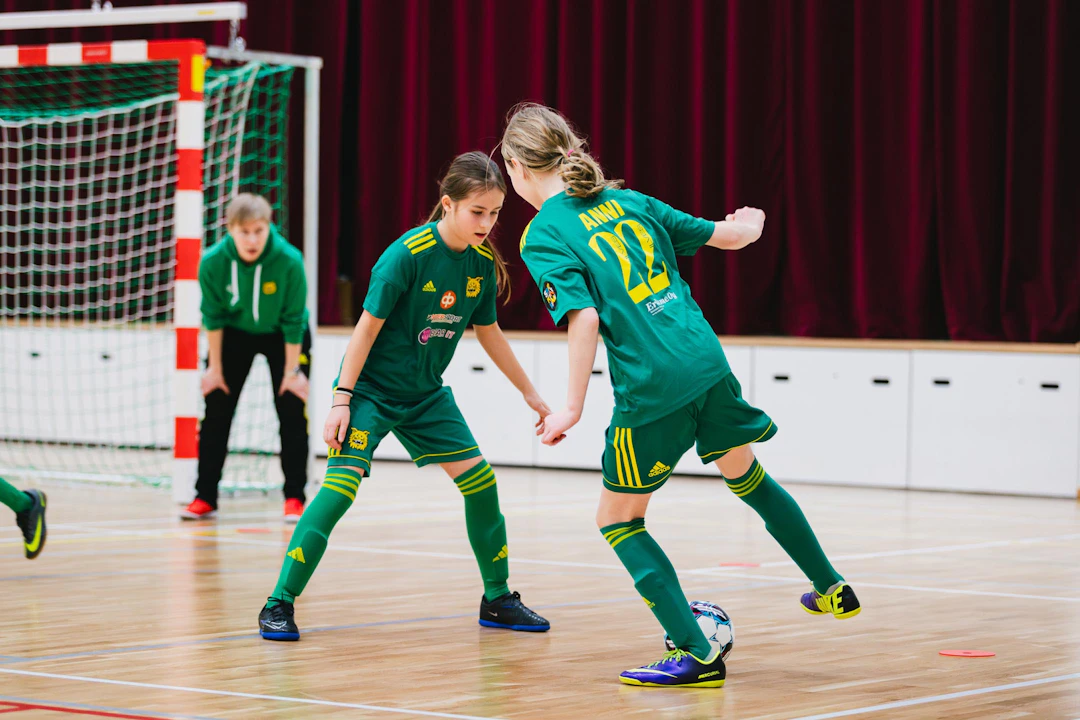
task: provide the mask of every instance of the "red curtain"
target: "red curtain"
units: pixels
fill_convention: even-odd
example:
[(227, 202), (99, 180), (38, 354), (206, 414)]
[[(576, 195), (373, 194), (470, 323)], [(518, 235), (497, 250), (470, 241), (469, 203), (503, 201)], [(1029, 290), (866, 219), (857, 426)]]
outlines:
[[(685, 210), (717, 218), (741, 204), (759, 205), (769, 214), (765, 234), (756, 245), (733, 255), (707, 249), (682, 266), (706, 315), (720, 333), (1073, 342), (1080, 340), (1080, 113), (1075, 86), (1080, 70), (1080, 11), (1066, 0), (521, 0), (357, 0), (249, 0), (250, 17), (242, 30), (252, 48), (322, 55), (327, 61), (322, 91), (321, 317), (327, 324), (339, 320), (335, 278), (350, 275), (362, 300), (370, 267), (389, 241), (427, 216), (441, 171), (459, 151), (494, 148), (508, 108), (526, 98), (555, 105), (577, 123), (610, 173)], [(551, 324), (516, 253), (517, 239), (533, 210), (511, 194), (499, 230), (498, 245), (513, 264), (514, 296), (499, 316), (505, 328), (548, 328)], [(83, 0), (0, 0), (5, 10), (85, 7)], [(154, 36), (199, 36), (223, 43), (226, 30), (172, 25), (154, 30)], [(1, 41), (34, 42), (33, 34), (7, 35)], [(48, 40), (70, 39), (70, 33), (57, 31)], [(302, 192), (298, 166), (291, 186)], [(83, 30), (81, 40), (102, 36)]]

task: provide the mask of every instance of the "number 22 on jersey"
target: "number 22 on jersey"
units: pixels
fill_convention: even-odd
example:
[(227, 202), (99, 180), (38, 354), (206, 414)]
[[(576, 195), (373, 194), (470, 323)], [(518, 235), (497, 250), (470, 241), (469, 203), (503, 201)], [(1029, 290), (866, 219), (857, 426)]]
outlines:
[[(601, 248), (599, 241), (604, 240), (618, 260), (622, 273), (624, 285), (632, 301), (636, 304), (648, 297), (669, 287), (670, 282), (666, 265), (661, 259), (659, 272), (654, 272), (655, 250), (655, 242), (644, 226), (636, 220), (628, 219), (619, 223), (613, 228), (614, 232), (600, 231), (591, 236), (588, 246), (596, 252), (602, 261), (607, 262), (607, 258)], [(623, 227), (629, 228), (642, 248), (646, 267), (646, 273), (643, 277), (640, 271), (633, 272), (631, 259), (627, 250)], [(636, 275), (639, 283), (631, 287), (632, 275)]]

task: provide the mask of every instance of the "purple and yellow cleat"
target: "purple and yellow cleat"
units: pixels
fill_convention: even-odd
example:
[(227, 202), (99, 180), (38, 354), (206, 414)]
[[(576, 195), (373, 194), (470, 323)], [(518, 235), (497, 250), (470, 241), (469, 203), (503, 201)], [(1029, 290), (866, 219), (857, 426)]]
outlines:
[(813, 589), (801, 596), (801, 604), (808, 613), (816, 615), (831, 614), (838, 619), (845, 619), (856, 616), (861, 610), (861, 605), (854, 592), (848, 584), (841, 582), (832, 586), (826, 594), (822, 595)]
[(716, 688), (725, 686), (726, 668), (719, 648), (715, 648), (708, 659), (703, 661), (686, 651), (678, 649), (668, 652), (659, 661), (621, 673), (620, 679), (623, 683), (636, 686), (661, 687)]

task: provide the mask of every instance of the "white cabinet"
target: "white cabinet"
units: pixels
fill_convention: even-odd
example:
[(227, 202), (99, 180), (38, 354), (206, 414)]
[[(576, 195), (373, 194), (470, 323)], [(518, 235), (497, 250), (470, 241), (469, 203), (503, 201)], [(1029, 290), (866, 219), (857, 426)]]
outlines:
[[(519, 392), (501, 372), (474, 338), (463, 338), (444, 376), (444, 383), (452, 388), (457, 403), (486, 459), (493, 464), (532, 466), (535, 460), (535, 417)], [(514, 341), (510, 344), (528, 377), (534, 377), (534, 343), (530, 341)]]
[(906, 351), (760, 347), (755, 350), (752, 402), (771, 416), (780, 430), (773, 439), (754, 448), (766, 470), (776, 479), (889, 487), (906, 486), (910, 360), (910, 353)]
[[(557, 446), (549, 447), (537, 442), (536, 464), (541, 467), (554, 467), (599, 470), (604, 447), (604, 437), (614, 409), (614, 401), (604, 344), (599, 342), (581, 420)], [(569, 376), (568, 347), (564, 337), (556, 341), (535, 343), (536, 373), (533, 379), (541, 395), (553, 409), (564, 408)]]
[(910, 487), (1073, 497), (1077, 493), (1078, 444), (1080, 436), (1080, 357), (1005, 352), (1001, 354), (916, 351), (914, 355), (913, 431)]

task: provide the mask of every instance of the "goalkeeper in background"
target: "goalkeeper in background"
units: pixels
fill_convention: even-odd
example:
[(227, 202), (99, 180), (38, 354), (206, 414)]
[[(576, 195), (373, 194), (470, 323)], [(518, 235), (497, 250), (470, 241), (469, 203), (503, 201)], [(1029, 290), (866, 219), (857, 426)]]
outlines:
[(16, 522), (23, 534), (25, 555), (27, 559), (35, 559), (44, 548), (46, 537), (45, 515), (46, 501), (45, 493), (37, 490), (20, 491), (0, 477), (0, 502), (16, 512)]
[(227, 207), (227, 235), (204, 254), (199, 267), (203, 324), (209, 335), (209, 359), (200, 387), (206, 399), (205, 415), (200, 428), (197, 495), (180, 517), (194, 520), (210, 518), (216, 514), (219, 484), (226, 455), (229, 433), (239, 397), (255, 356), (262, 353), (269, 364), (280, 426), (281, 463), (284, 476), (285, 522), (297, 523), (304, 509), (309, 439), (306, 414), (311, 338), (305, 301), (307, 290), (302, 254), (286, 240), (272, 223), (271, 205), (261, 196), (246, 193), (238, 195)]

